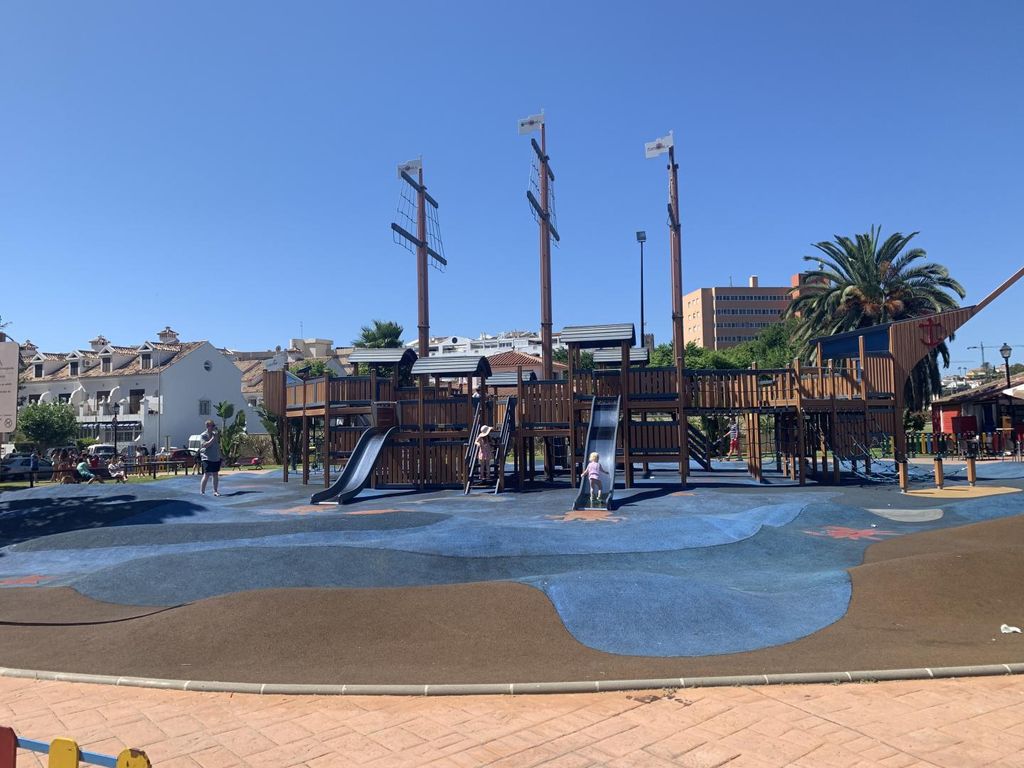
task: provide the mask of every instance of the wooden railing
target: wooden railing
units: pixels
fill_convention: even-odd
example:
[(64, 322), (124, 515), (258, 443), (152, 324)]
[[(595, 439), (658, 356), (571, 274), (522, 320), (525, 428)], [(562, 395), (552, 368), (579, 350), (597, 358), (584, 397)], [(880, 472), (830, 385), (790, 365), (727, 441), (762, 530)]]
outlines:
[(523, 421), (525, 425), (536, 424), (568, 424), (569, 419), (568, 410), (568, 380), (544, 380), (523, 383)]
[(792, 371), (785, 369), (762, 370), (752, 369), (736, 369), (732, 370), (694, 370), (686, 372), (686, 388), (690, 407), (734, 411), (793, 404), (796, 394)]

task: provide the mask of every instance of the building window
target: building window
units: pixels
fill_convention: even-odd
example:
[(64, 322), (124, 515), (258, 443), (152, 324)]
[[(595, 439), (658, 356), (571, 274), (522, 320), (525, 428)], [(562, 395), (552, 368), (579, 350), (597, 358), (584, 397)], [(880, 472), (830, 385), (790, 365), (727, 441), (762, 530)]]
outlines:
[(211, 401), (207, 400), (199, 400), (199, 416), (209, 416), (211, 412)]
[(207, 360), (208, 361), (204, 361), (203, 366), (204, 370), (208, 372), (212, 369), (212, 364), (211, 362)]
[(145, 389), (131, 389), (129, 392), (129, 414), (138, 414), (141, 409), (141, 401), (145, 394)]
[(41, 396), (38, 394), (28, 395), (28, 400), (29, 404), (38, 404)]
[(146, 369), (152, 369), (152, 355), (148, 353), (143, 353), (140, 358), (141, 360), (141, 368), (145, 370)]
[(101, 370), (104, 373), (110, 373), (112, 370), (112, 362), (111, 357), (107, 356), (102, 359)]
[(43, 366), (40, 362), (40, 364), (35, 364), (34, 369), (34, 374), (35, 378), (42, 378), (44, 374), (43, 373)]
[(79, 374), (79, 364), (77, 361), (69, 362), (69, 375), (76, 378)]
[(68, 404), (70, 401), (70, 393), (62, 393), (58, 395), (58, 402), (64, 404)]

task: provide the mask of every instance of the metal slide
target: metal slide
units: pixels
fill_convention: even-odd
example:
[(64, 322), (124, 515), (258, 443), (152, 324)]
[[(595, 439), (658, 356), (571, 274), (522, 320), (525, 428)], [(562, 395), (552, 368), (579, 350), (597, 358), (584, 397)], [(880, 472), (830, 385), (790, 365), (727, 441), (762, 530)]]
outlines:
[(317, 504), (328, 500), (343, 504), (352, 500), (367, 484), (383, 448), (397, 427), (393, 427), (386, 430), (370, 426), (360, 437), (340, 477), (328, 488), (311, 495), (310, 504)]
[[(601, 507), (610, 510), (614, 489), (616, 470), (616, 448), (619, 419), (620, 399), (617, 395), (613, 397), (594, 397), (592, 405), (585, 450), (583, 457), (583, 467), (589, 462), (589, 456), (593, 451), (600, 455), (599, 463), (608, 474), (601, 474), (603, 490)], [(579, 490), (573, 509), (590, 508), (590, 494), (589, 479), (578, 478)]]

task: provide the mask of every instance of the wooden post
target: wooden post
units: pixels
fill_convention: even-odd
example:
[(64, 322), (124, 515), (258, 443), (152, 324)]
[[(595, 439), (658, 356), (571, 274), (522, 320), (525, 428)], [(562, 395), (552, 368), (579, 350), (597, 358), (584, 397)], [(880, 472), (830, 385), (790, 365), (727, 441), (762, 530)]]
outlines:
[(517, 379), (516, 388), (517, 394), (515, 434), (515, 446), (514, 457), (516, 477), (516, 490), (522, 490), (523, 480), (522, 476), (525, 470), (523, 429), (525, 410), (523, 383), (523, 370), (521, 364), (517, 369)]
[(289, 448), (290, 441), (289, 430), (289, 420), (286, 414), (281, 417), (280, 425), (281, 433), (282, 461), (283, 463), (283, 482), (287, 483), (289, 480), (290, 453)]
[[(472, 439), (472, 426), (474, 419), (473, 397), (472, 387), (473, 377), (469, 378), (466, 410), (467, 438), (468, 450), (471, 456), (476, 449), (475, 445), (469, 444)], [(485, 407), (486, 389), (482, 378), (481, 385), (477, 391), (479, 396), (478, 405), (480, 412), (480, 426), (486, 423), (485, 416)], [(470, 462), (464, 462), (457, 474), (464, 486), (471, 481), (469, 470)]]
[(302, 484), (307, 485), (309, 481), (310, 466), (309, 459), (309, 418), (304, 412), (302, 418), (302, 462), (303, 466), (302, 473)]
[[(323, 462), (324, 484), (325, 488), (330, 486), (331, 434), (330, 397), (329, 399), (329, 391), (325, 401), (324, 409), (325, 413), (324, 419), (323, 438)], [(325, 383), (329, 390), (329, 378)]]
[(418, 378), (418, 439), (417, 449), (418, 455), (417, 484), (418, 490), (424, 490), (426, 479), (426, 450), (424, 430), (425, 430), (425, 396), (424, 389), (426, 376), (420, 375)]
[(897, 465), (899, 484), (901, 493), (906, 493), (908, 489), (909, 484), (908, 469), (906, 460), (902, 461), (897, 461)]
[(967, 474), (969, 486), (973, 487), (976, 486), (977, 475), (976, 474), (976, 460), (974, 456), (969, 456), (967, 459)]
[[(567, 362), (568, 366), (568, 377), (567, 386), (569, 406), (569, 432), (567, 464), (570, 476), (570, 483), (574, 482), (576, 468), (576, 420), (575, 381), (577, 358), (579, 348), (577, 344), (571, 342), (568, 346)], [(546, 466), (545, 467), (545, 474), (551, 479)]]
[(629, 394), (630, 382), (629, 370), (630, 356), (630, 345), (629, 341), (622, 341), (621, 348), (620, 391), (621, 396), (623, 447), (625, 488), (633, 488), (633, 470), (631, 454), (631, 441), (630, 428), (631, 424)]
[(936, 454), (934, 458), (934, 464), (935, 484), (937, 489), (942, 490), (944, 485), (943, 460), (941, 454)]

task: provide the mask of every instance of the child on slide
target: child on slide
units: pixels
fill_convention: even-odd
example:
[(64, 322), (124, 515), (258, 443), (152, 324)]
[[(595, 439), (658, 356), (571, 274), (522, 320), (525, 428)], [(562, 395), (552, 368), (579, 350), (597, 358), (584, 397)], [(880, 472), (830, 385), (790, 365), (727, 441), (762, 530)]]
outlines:
[(599, 454), (596, 452), (592, 452), (589, 457), (589, 462), (581, 474), (581, 479), (585, 477), (589, 478), (590, 489), (591, 505), (595, 506), (601, 503), (601, 498), (603, 489), (600, 474), (610, 474), (600, 466), (599, 459)]

